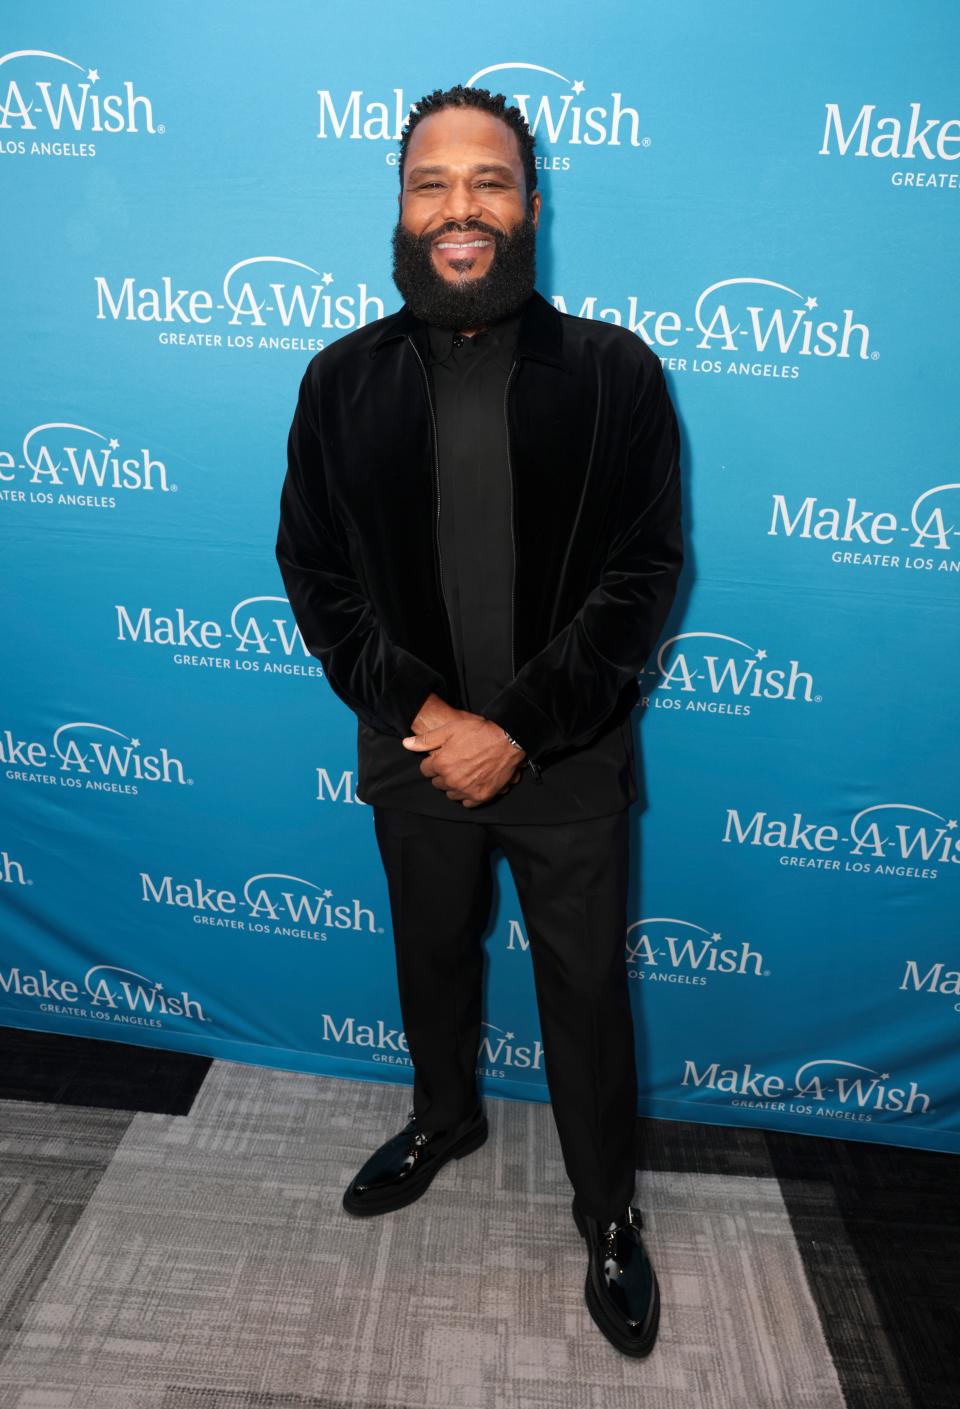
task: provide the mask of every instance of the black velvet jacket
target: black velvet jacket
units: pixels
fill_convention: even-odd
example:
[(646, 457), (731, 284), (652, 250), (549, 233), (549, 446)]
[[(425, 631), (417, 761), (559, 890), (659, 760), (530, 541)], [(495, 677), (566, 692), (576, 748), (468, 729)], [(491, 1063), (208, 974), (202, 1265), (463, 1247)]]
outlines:
[[(627, 712), (640, 697), (637, 676), (658, 640), (674, 597), (683, 557), (678, 427), (659, 358), (641, 338), (621, 326), (563, 314), (537, 292), (523, 306), (516, 352), (504, 395), (513, 491), (514, 576), (513, 679), (483, 710), (521, 743), (534, 764), (548, 763), (551, 752), (584, 744), (616, 713)], [(427, 378), (427, 328), (404, 304), (398, 312), (354, 330), (314, 355), (304, 372), (289, 437), (276, 554), (291, 607), (309, 651), (321, 661), (331, 689), (359, 718), (383, 733), (405, 736), (428, 693), (463, 709), (447, 611), (440, 589), (435, 418)]]

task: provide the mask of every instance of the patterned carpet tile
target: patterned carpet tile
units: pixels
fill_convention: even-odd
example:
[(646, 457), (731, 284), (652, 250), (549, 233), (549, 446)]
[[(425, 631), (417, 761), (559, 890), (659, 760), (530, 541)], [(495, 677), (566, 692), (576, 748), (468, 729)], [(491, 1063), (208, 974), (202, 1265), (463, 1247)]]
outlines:
[(14, 1335), (79, 1221), (131, 1121), (126, 1111), (98, 1110), (15, 1102), (0, 1102), (0, 1357), (7, 1350)]
[(814, 1140), (772, 1134), (767, 1137), (772, 1166), (778, 1176), (807, 1275), (850, 1409), (956, 1409), (960, 1402), (960, 1162), (952, 1155), (851, 1141)]
[(407, 1089), (215, 1062), (186, 1116), (137, 1113), (14, 1332), (0, 1367), (1, 1409), (231, 1409), (451, 1409), (635, 1409), (643, 1401), (655, 1409), (843, 1409), (844, 1400), (777, 1179), (657, 1168), (640, 1171), (637, 1193), (665, 1298), (660, 1340), (649, 1360), (634, 1362), (606, 1343), (582, 1304), (586, 1251), (569, 1214), (570, 1196), (550, 1107), (488, 1099), (491, 1139), (476, 1153), (443, 1169), (423, 1199), (403, 1211), (373, 1219), (351, 1219), (339, 1205), (344, 1186), (368, 1153), (406, 1121)]

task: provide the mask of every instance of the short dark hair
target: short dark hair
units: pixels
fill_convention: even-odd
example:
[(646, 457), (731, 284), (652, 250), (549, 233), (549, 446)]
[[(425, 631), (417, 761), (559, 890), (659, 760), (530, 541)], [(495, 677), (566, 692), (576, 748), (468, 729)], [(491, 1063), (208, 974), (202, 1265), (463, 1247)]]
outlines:
[(418, 123), (426, 117), (446, 108), (457, 107), (474, 107), (490, 113), (507, 124), (515, 132), (524, 172), (527, 201), (537, 187), (537, 172), (535, 156), (535, 139), (520, 108), (514, 105), (508, 105), (504, 94), (493, 94), (487, 89), (457, 85), (446, 90), (436, 89), (419, 100), (408, 115), (400, 140), (399, 177), (402, 192), (406, 155), (410, 138)]

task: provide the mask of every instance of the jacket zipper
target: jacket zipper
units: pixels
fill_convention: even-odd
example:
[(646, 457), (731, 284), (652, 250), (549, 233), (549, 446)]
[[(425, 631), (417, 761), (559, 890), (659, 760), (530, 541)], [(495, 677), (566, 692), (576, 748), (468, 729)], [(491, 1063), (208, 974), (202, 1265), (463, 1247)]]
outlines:
[[(511, 381), (518, 361), (514, 358), (504, 387), (503, 408), (508, 475), (510, 483), (510, 526), (513, 551), (511, 599), (511, 660), (512, 676), (516, 676), (515, 637), (516, 633), (516, 600), (517, 548), (514, 521), (514, 504), (515, 490), (510, 451), (510, 432), (508, 414), (508, 394)], [(535, 783), (542, 784), (541, 768), (527, 755), (526, 762), (534, 776)]]
[[(435, 538), (440, 584), (440, 593), (447, 625), (452, 657), (456, 665), (456, 652), (453, 641), (453, 630), (443, 584), (442, 558), (439, 529), (440, 519), (440, 485), (437, 423), (429, 383), (427, 371), (413, 338), (407, 333), (407, 338), (417, 357), (423, 377), (426, 398), (430, 411), (433, 434), (434, 467), (436, 495)], [(465, 703), (465, 683), (458, 673), (459, 689)]]

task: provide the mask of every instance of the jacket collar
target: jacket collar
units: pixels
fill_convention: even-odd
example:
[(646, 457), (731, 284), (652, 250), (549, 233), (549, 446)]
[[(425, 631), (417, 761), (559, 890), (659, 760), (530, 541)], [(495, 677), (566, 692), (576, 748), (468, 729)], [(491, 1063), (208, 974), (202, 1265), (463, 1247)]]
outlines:
[[(564, 354), (562, 314), (535, 289), (521, 309), (515, 356), (535, 359), (570, 373), (571, 368)], [(427, 334), (427, 324), (414, 315), (405, 302), (398, 311), (382, 319), (383, 327), (369, 350), (372, 358), (387, 343), (411, 334), (424, 346)]]

